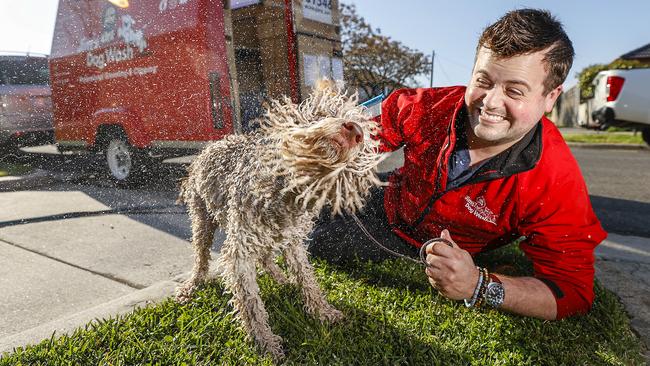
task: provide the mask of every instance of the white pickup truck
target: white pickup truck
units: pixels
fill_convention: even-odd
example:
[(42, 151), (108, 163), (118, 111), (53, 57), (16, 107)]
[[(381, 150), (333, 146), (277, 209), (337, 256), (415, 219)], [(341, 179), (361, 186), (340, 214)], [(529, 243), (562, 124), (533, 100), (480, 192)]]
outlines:
[(641, 131), (644, 141), (650, 145), (650, 69), (630, 69), (628, 70), (608, 70), (599, 72), (593, 82), (595, 86), (593, 99), (589, 101), (593, 120), (602, 127), (612, 126), (631, 127)]

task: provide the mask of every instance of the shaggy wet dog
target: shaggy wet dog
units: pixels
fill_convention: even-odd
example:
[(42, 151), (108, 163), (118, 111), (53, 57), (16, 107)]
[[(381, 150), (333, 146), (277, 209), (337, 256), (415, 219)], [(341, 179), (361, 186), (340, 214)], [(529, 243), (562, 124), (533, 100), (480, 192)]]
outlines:
[[(375, 137), (378, 127), (358, 104), (356, 96), (349, 96), (331, 83), (321, 83), (309, 98), (297, 106), (289, 100), (272, 102), (266, 114), (260, 121), (260, 132), (244, 135), (231, 135), (207, 147), (189, 167), (189, 175), (181, 184), (180, 200), (187, 205), (192, 224), (192, 244), (195, 255), (195, 263), (189, 280), (177, 289), (177, 301), (187, 302), (198, 286), (205, 281), (209, 268), (210, 250), (216, 228), (220, 228), (227, 234), (216, 263), (227, 290), (233, 294), (231, 302), (245, 329), (262, 349), (277, 359), (284, 357), (280, 338), (272, 332), (256, 280), (258, 268), (264, 269), (279, 283), (295, 282), (301, 289), (306, 311), (324, 321), (333, 322), (343, 319), (343, 314), (328, 303), (315, 278), (304, 244), (321, 209), (328, 204), (333, 215), (345, 212), (354, 212), (362, 208), (371, 188), (381, 184), (374, 171), (382, 157)], [(289, 275), (287, 276), (274, 260), (282, 253)]]

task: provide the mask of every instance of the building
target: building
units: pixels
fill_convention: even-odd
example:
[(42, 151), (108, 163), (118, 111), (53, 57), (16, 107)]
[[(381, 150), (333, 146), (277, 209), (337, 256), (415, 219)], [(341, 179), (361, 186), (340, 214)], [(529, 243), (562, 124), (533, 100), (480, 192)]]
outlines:
[(557, 125), (555, 126), (564, 127), (569, 127), (578, 126), (580, 117), (579, 114), (579, 106), (580, 90), (578, 85), (576, 85), (564, 91), (557, 100), (549, 119)]
[(650, 64), (650, 43), (629, 52), (619, 57), (625, 60), (635, 60), (644, 63)]
[(226, 38), (233, 50), (229, 56), (229, 64), (235, 67), (237, 85), (233, 87), (239, 100), (242, 131), (252, 130), (251, 121), (262, 113), (262, 103), (267, 98), (278, 98), (284, 95), (289, 96), (295, 101), (300, 101), (307, 95), (317, 79), (324, 77), (336, 80), (343, 80), (343, 68), (338, 6), (338, 1), (290, 0), (229, 0), (229, 8), (226, 12)]

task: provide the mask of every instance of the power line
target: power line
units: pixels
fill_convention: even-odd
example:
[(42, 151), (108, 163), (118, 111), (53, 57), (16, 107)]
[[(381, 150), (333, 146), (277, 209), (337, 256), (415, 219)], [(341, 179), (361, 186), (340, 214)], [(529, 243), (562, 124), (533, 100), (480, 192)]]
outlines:
[(452, 83), (451, 80), (445, 70), (443, 66), (442, 68), (442, 64), (438, 59), (438, 63), (439, 67), (442, 71), (442, 72), (446, 79), (448, 84), (450, 84)]
[(441, 57), (447, 61), (457, 66), (467, 70), (471, 70), (473, 68), (464, 64), (449, 58), (450, 57), (440, 56), (439, 54), (439, 57)]

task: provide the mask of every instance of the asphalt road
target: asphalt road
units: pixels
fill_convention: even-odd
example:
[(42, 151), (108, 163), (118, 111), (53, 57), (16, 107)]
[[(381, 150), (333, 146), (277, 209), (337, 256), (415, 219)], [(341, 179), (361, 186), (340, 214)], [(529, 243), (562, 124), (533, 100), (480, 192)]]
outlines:
[[(189, 220), (184, 207), (176, 205), (178, 180), (186, 174), (186, 167), (191, 159), (174, 159), (170, 162), (166, 161), (160, 166), (148, 182), (139, 187), (125, 188), (116, 188), (110, 180), (105, 176), (102, 157), (89, 154), (59, 154), (53, 145), (24, 149), (18, 155), (4, 158), (14, 163), (19, 163), (51, 172), (57, 178), (50, 185), (37, 187), (32, 191), (37, 191), (44, 203), (41, 210), (32, 206), (31, 211), (14, 220), (0, 220), (0, 229), (17, 225), (59, 221), (85, 217), (89, 218), (117, 214), (124, 215), (133, 220), (182, 240), (189, 241), (191, 234)], [(56, 205), (60, 196), (71, 197), (75, 193), (79, 193), (95, 204), (100, 205), (104, 209), (97, 209), (87, 202), (62, 210), (55, 210), (49, 206)], [(47, 198), (50, 192), (51, 200)]]
[(603, 226), (608, 232), (627, 235), (650, 237), (650, 150), (646, 149), (632, 150), (621, 150), (575, 148), (571, 149), (578, 162), (588, 187), (593, 207)]
[[(578, 162), (588, 187), (594, 209), (606, 230), (616, 234), (650, 237), (650, 170), (650, 149), (630, 150), (573, 148), (572, 151)], [(166, 162), (155, 177), (143, 188), (131, 190), (115, 190), (108, 180), (97, 173), (98, 167), (91, 156), (63, 155), (54, 153), (52, 146), (28, 149), (19, 156), (10, 158), (14, 161), (32, 165), (34, 167), (55, 171), (66, 176), (65, 188), (60, 186), (56, 189), (94, 191), (96, 196), (104, 197), (103, 201), (110, 207), (121, 207), (153, 204), (154, 198), (158, 194), (165, 202), (170, 202), (175, 194), (177, 180), (185, 174), (185, 165), (190, 160), (182, 158)], [(393, 162), (388, 164), (394, 166), (400, 157), (393, 157)], [(184, 232), (175, 234), (181, 236), (188, 235)]]

